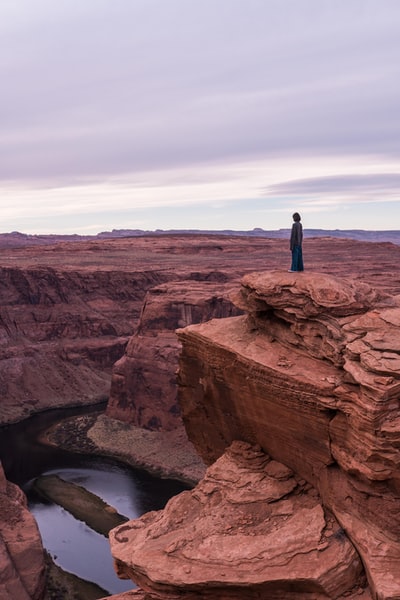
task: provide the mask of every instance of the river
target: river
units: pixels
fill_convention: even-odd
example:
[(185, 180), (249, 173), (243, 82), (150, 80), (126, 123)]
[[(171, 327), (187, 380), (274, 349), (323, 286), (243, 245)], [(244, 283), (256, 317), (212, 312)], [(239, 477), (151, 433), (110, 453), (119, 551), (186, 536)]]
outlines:
[(24, 489), (27, 496), (30, 509), (38, 523), (44, 545), (56, 564), (81, 578), (96, 583), (112, 595), (135, 587), (132, 582), (118, 579), (114, 572), (108, 539), (92, 530), (59, 506), (42, 500), (32, 491), (32, 481), (42, 474), (56, 474), (67, 481), (75, 483), (96, 494), (122, 514), (130, 518), (136, 518), (148, 511), (162, 509), (170, 498), (186, 488), (179, 482), (156, 478), (143, 471), (133, 469), (116, 461), (100, 457), (76, 454), (42, 444), (37, 440), (40, 433), (61, 419), (99, 409), (99, 405), (88, 409), (66, 409), (49, 411), (34, 416), (18, 424), (0, 428), (0, 456), (7, 478)]

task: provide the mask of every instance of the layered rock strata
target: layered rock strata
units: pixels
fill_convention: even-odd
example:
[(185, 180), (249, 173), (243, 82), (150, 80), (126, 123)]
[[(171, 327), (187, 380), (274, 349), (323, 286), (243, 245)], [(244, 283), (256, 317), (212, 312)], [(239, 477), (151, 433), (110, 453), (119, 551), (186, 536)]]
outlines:
[(370, 598), (363, 590), (363, 569), (359, 556), (334, 517), (322, 507), (317, 493), (310, 485), (294, 476), (293, 472), (282, 464), (272, 460), (258, 448), (242, 442), (234, 442), (225, 454), (208, 469), (204, 478), (193, 491), (183, 493), (171, 500), (164, 511), (148, 513), (141, 518), (116, 528), (110, 534), (112, 550), (120, 576), (133, 578), (146, 593), (145, 598), (157, 600), (195, 599), (242, 600), (261, 598), (280, 600), (292, 598), (313, 600), (329, 598), (357, 597)]
[(25, 496), (19, 488), (5, 479), (3, 469), (0, 462), (0, 599), (5, 600), (40, 600), (43, 594), (45, 579), (45, 570), (44, 553), (39, 532), (34, 518), (28, 510)]
[[(252, 265), (265, 263), (265, 251), (270, 252), (272, 261), (281, 253), (279, 240), (275, 248), (268, 240), (232, 238), (225, 236), (147, 236), (134, 238), (56, 244), (43, 247), (3, 248), (0, 242), (0, 424), (11, 423), (48, 408), (93, 403), (108, 398), (112, 365), (123, 355), (128, 339), (136, 330), (146, 291), (167, 282), (185, 282), (187, 289), (192, 283), (225, 282), (236, 280), (249, 270), (249, 255)], [(164, 346), (160, 339), (160, 353)], [(172, 368), (169, 377), (175, 377)]]
[(372, 596), (381, 600), (400, 598), (400, 496), (399, 492), (400, 400), (399, 340), (400, 336), (400, 299), (376, 292), (367, 284), (314, 273), (269, 272), (245, 275), (236, 303), (249, 315), (189, 327), (177, 333), (183, 345), (179, 374), (181, 410), (189, 437), (204, 460), (210, 464), (221, 456), (234, 439), (257, 444), (274, 459), (285, 464), (315, 487), (321, 495), (322, 504), (331, 510), (360, 554), (369, 580)]
[[(185, 280), (186, 287), (198, 282), (231, 282), (235, 285), (243, 274), (255, 269), (287, 268), (289, 257), (287, 241), (210, 235), (192, 236), (147, 236), (143, 238), (56, 245), (40, 249), (32, 248), (0, 250), (1, 271), (0, 300), (0, 336), (2, 340), (0, 406), (0, 422), (12, 422), (47, 407), (92, 402), (107, 396), (112, 362), (121, 356), (128, 337), (135, 330), (146, 291), (165, 282), (176, 281), (178, 289)], [(373, 281), (377, 287), (392, 293), (399, 293), (400, 281), (395, 274), (400, 258), (400, 248), (389, 245), (330, 239), (306, 239), (304, 250), (307, 270), (351, 276), (358, 281)], [(388, 487), (386, 465), (382, 470), (383, 481), (376, 480), (374, 494), (370, 494), (370, 480), (362, 481), (362, 460), (358, 455), (356, 475), (343, 481), (333, 454), (331, 466), (323, 469), (321, 477), (313, 480), (320, 482), (326, 498), (332, 497), (341, 518), (360, 528), (354, 512), (347, 508), (352, 501), (363, 510), (363, 501), (368, 497), (369, 510), (380, 516), (372, 540), (378, 540), (377, 557), (382, 554), (378, 535), (386, 512), (388, 521), (397, 510), (397, 501), (388, 501), (389, 510), (382, 509), (381, 499)], [(396, 464), (396, 454), (388, 449), (385, 437), (396, 437), (396, 418), (394, 409), (381, 430), (386, 462)], [(371, 367), (376, 360), (375, 352), (366, 352), (346, 342), (353, 367), (357, 367), (356, 357)], [(143, 421), (156, 428), (164, 424), (163, 417), (142, 404)], [(374, 456), (369, 457), (367, 471), (372, 469), (378, 477), (380, 455), (373, 466)], [(231, 438), (229, 434), (217, 448), (217, 456), (228, 445)], [(337, 419), (337, 436), (342, 436), (346, 422)], [(279, 366), (294, 369), (283, 352)], [(187, 325), (190, 320), (172, 321), (166, 328)], [(334, 434), (329, 430), (329, 444), (315, 442), (315, 446), (333, 446)], [(153, 313), (157, 313), (156, 300), (166, 296), (158, 293), (152, 297)], [(358, 440), (354, 426), (349, 441), (350, 446)], [(378, 417), (375, 424), (371, 418), (368, 431), (381, 424)], [(386, 367), (393, 365), (393, 356), (385, 356)], [(339, 503), (338, 487), (343, 490), (343, 503)], [(217, 443), (220, 434), (216, 433), (209, 443)], [(352, 451), (346, 450), (343, 461), (348, 460)], [(124, 384), (120, 389), (123, 397), (128, 393)], [(354, 256), (362, 256), (364, 260), (354, 263)], [(212, 455), (211, 449), (203, 449), (203, 455)], [(126, 415), (137, 411), (127, 406)], [(168, 376), (173, 379), (174, 361)], [(366, 535), (367, 546), (372, 549), (371, 540)], [(209, 360), (216, 349), (211, 344)], [(152, 394), (142, 396), (152, 403)], [(252, 439), (250, 428), (246, 424), (248, 438)], [(341, 445), (337, 442), (335, 452), (340, 453)], [(397, 489), (394, 477), (390, 489)], [(144, 352), (139, 346), (138, 357)]]
[(225, 283), (226, 276), (220, 275), (221, 281), (193, 281), (173, 282), (155, 287), (149, 290), (146, 295), (135, 335), (131, 337), (123, 357), (114, 365), (111, 382), (110, 394), (106, 414), (110, 417), (152, 430), (160, 430), (169, 431), (182, 426), (177, 398), (176, 374), (181, 346), (175, 332), (177, 328), (218, 318), (240, 314), (240, 310), (232, 304), (229, 296), (232, 291), (232, 283)]
[[(257, 269), (289, 268), (290, 256), (287, 240), (202, 234), (198, 235), (155, 235), (109, 240), (102, 239), (69, 243), (65, 242), (41, 247), (2, 247), (0, 239), (0, 424), (14, 422), (47, 408), (93, 403), (108, 396), (112, 364), (122, 357), (129, 337), (135, 333), (146, 292), (163, 284), (175, 282), (170, 288), (173, 296), (168, 308), (166, 303), (167, 291), (152, 295), (151, 303), (156, 310), (156, 299), (161, 301), (160, 312), (171, 309), (171, 320), (161, 319), (158, 353), (163, 354), (163, 336), (167, 349), (172, 343), (172, 329), (190, 323), (175, 313), (179, 303), (179, 284), (188, 291), (193, 283), (193, 294), (188, 306), (193, 308), (193, 322), (216, 316), (209, 307), (201, 317), (194, 296), (195, 286), (214, 284), (230, 284), (238, 287), (241, 276)], [(368, 243), (342, 239), (309, 239), (303, 244), (307, 269), (371, 280), (380, 288), (399, 293), (400, 281), (393, 275), (400, 260), (400, 247), (387, 243)], [(139, 421), (155, 428), (164, 425), (164, 417), (148, 410), (141, 401), (143, 420), (136, 409), (129, 406), (130, 387), (121, 380), (118, 366), (115, 372), (110, 409), (126, 420), (139, 417)], [(132, 353), (148, 355), (149, 359), (154, 352), (139, 344)], [(174, 378), (175, 362), (168, 375), (164, 373), (162, 378)], [(362, 256), (355, 273), (353, 256)], [(157, 332), (157, 321), (151, 318), (153, 335)], [(165, 420), (169, 428), (175, 416), (170, 414)], [(122, 378), (130, 378), (124, 371)]]
[(139, 313), (144, 294), (142, 287), (150, 284), (139, 274), (134, 282), (132, 275), (106, 272), (72, 272), (43, 267), (32, 269), (0, 268), (0, 339), (1, 343), (0, 362), (0, 423), (14, 422), (46, 408), (71, 404), (86, 404), (105, 399), (108, 394), (112, 365), (122, 355)]

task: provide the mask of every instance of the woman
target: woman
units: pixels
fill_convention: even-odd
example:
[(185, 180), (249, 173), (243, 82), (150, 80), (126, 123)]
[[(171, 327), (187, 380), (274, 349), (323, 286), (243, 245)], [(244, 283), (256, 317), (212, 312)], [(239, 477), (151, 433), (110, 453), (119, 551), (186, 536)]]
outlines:
[(294, 222), (293, 222), (290, 241), (290, 249), (292, 253), (292, 263), (289, 272), (296, 272), (304, 270), (302, 252), (303, 230), (299, 213), (295, 212), (292, 217)]

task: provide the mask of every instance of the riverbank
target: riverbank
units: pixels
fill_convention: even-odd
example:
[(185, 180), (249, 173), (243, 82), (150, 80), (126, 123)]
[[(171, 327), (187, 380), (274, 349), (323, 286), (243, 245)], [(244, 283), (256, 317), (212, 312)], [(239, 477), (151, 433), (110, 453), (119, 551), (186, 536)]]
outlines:
[(92, 413), (94, 414), (76, 416), (61, 421), (54, 425), (41, 437), (41, 441), (73, 452), (99, 455), (111, 457), (132, 467), (142, 469), (158, 477), (177, 480), (193, 487), (204, 475), (206, 467), (187, 438), (184, 428), (166, 432), (162, 431), (150, 431), (107, 417), (102, 413)]
[(102, 598), (108, 598), (107, 591), (94, 583), (82, 579), (72, 574), (65, 571), (55, 564), (47, 552), (45, 555), (47, 576), (46, 581), (46, 592), (43, 600), (64, 600), (68, 599), (75, 600), (98, 600)]
[(109, 530), (127, 521), (128, 518), (118, 513), (115, 508), (109, 505), (96, 495), (87, 490), (83, 487), (71, 482), (65, 481), (57, 475), (42, 475), (35, 480), (33, 484), (33, 491), (47, 502), (52, 502), (57, 504), (67, 511), (77, 519), (87, 524), (89, 528), (108, 538)]

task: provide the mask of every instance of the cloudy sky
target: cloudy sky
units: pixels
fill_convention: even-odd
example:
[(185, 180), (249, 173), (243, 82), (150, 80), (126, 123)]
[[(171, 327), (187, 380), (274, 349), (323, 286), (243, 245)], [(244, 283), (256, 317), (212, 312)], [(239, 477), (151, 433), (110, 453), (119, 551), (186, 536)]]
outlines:
[(2, 0), (0, 4), (0, 230), (33, 233), (90, 233), (123, 228), (276, 229), (291, 227), (291, 212), (300, 211), (304, 227), (330, 229), (400, 229), (400, 0)]

